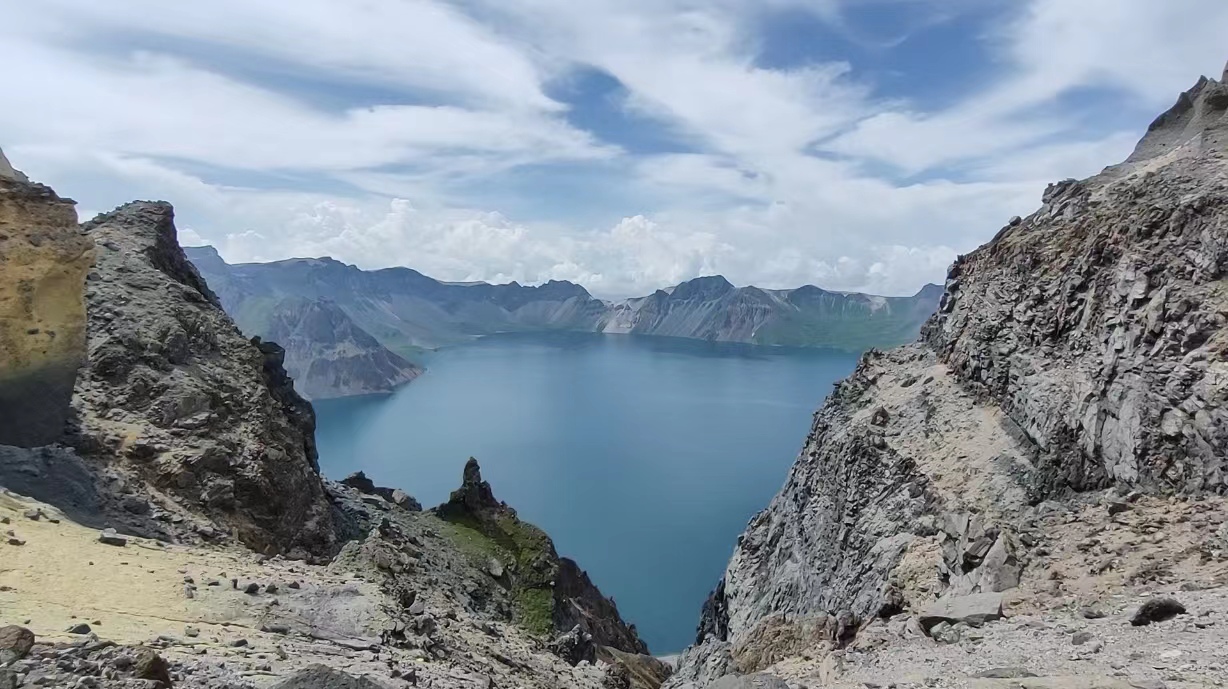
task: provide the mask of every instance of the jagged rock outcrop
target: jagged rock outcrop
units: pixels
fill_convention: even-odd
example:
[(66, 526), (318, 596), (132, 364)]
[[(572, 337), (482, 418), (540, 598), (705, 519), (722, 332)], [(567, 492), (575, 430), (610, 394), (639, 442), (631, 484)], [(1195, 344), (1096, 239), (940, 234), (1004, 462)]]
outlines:
[(1045, 489), (1086, 489), (1117, 483), (1164, 491), (1228, 491), (1228, 346), (1223, 279), (1228, 266), (1228, 176), (1223, 157), (1228, 145), (1228, 85), (1204, 78), (1155, 121), (1128, 161), (1084, 182), (1069, 180), (1048, 187), (1040, 211), (1000, 232), (992, 242), (957, 261), (951, 270), (939, 315), (926, 328), (926, 341), (968, 388), (998, 404), (1036, 446)]
[(378, 496), (387, 502), (410, 511), (422, 511), (421, 503), (400, 489), (376, 486), (373, 481), (366, 476), (364, 472), (359, 471), (351, 474), (341, 481), (341, 483), (366, 495)]
[(287, 552), (300, 556), (331, 553), (337, 546), (331, 509), (320, 482), (314, 444), (314, 415), (309, 404), (297, 395), (281, 364), (283, 353), (276, 345), (249, 341), (242, 336), (178, 245), (170, 204), (138, 201), (102, 215), (83, 226), (97, 247), (97, 261), (87, 283), (88, 321), (88, 359), (77, 381), (73, 407), (77, 422), (67, 438), (110, 482), (108, 492), (118, 495), (127, 511), (137, 515), (154, 513), (181, 520), (203, 514), (210, 522), (199, 529), (207, 537), (230, 532), (247, 545), (261, 552)]
[[(670, 687), (700, 687), (725, 674), (755, 672), (792, 655), (838, 646), (904, 612), (926, 622), (894, 627), (903, 638), (945, 625), (943, 639), (960, 639), (959, 631), (997, 617), (1004, 601), (1033, 610), (1069, 604), (1060, 580), (1066, 567), (1086, 572), (1082, 590), (1147, 582), (1160, 562), (1179, 561), (1190, 580), (1215, 572), (1216, 554), (1184, 559), (1182, 549), (1214, 541), (1218, 520), (1199, 520), (1190, 528), (1162, 525), (1191, 496), (1190, 510), (1224, 510), (1228, 453), (1228, 302), (1223, 289), (1228, 252), (1228, 85), (1204, 78), (1153, 124), (1129, 160), (1085, 181), (1068, 180), (1049, 187), (1037, 212), (1008, 224), (991, 242), (955, 262), (939, 310), (923, 329), (922, 342), (886, 352), (870, 351), (825, 402), (781, 491), (741, 536), (726, 572), (704, 608), (696, 645), (685, 653)], [(1117, 545), (1101, 544), (1118, 515), (1139, 510)], [(1144, 509), (1092, 491), (1101, 488), (1148, 503)], [(1168, 535), (1141, 542), (1125, 536), (1163, 529)]]
[(31, 447), (52, 443), (63, 434), (77, 372), (85, 355), (85, 315), (84, 282), (94, 258), (93, 243), (80, 232), (73, 201), (59, 197), (51, 188), (30, 182), (0, 153), (0, 445)]
[(517, 605), (517, 619), (543, 636), (566, 633), (577, 627), (592, 637), (593, 643), (633, 654), (648, 654), (647, 646), (639, 638), (633, 625), (628, 625), (622, 620), (614, 603), (603, 595), (574, 561), (559, 557), (550, 538), (540, 529), (519, 519), (514, 509), (496, 499), (488, 482), (482, 480), (479, 463), (471, 457), (464, 469), (462, 486), (451, 494), (449, 501), (432, 510), (441, 518), (472, 530), (492, 541), (505, 561), (501, 561), (501, 577), (506, 576)]

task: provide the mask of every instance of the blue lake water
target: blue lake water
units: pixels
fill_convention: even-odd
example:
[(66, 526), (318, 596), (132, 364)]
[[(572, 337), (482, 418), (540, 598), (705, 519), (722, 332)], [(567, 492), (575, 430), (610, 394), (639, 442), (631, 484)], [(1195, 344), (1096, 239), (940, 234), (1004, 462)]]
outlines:
[(317, 401), (319, 447), (323, 471), (334, 479), (362, 469), (378, 484), (403, 488), (428, 507), (441, 503), (459, 483), (466, 458), (476, 456), (496, 496), (551, 535), (560, 554), (575, 559), (638, 629), (655, 654), (676, 652), (692, 641), (702, 602), (723, 572), (736, 539), (751, 516), (766, 505), (782, 483), (808, 431), (812, 415), (837, 381), (852, 371), (856, 356), (834, 351), (766, 348), (678, 339), (577, 333), (496, 336), (436, 352), (426, 362), (427, 374), (392, 395)]

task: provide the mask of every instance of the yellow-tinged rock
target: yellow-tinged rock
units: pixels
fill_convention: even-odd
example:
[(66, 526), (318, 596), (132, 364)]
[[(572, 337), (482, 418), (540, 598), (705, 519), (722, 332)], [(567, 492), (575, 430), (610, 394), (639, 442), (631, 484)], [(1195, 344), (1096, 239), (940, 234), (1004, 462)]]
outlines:
[(51, 188), (28, 181), (20, 172), (15, 171), (0, 152), (0, 444), (35, 446), (51, 443), (61, 436), (69, 410), (76, 374), (85, 354), (85, 320), (84, 282), (94, 260), (94, 243), (79, 230), (74, 201), (59, 197)]

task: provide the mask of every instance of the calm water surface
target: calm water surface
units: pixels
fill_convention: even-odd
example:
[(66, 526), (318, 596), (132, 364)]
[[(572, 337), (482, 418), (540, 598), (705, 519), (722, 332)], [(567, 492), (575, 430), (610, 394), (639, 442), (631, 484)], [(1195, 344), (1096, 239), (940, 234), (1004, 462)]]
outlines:
[(778, 490), (808, 431), (811, 415), (838, 380), (852, 371), (857, 357), (841, 352), (753, 347), (676, 339), (577, 333), (496, 336), (435, 353), (427, 362), (427, 374), (390, 396), (318, 401), (318, 439), (323, 471), (335, 478), (363, 469), (377, 484), (403, 488), (428, 507), (443, 502), (460, 481), (463, 464), (470, 455), (477, 457), (497, 496), (552, 536), (561, 555), (574, 558), (638, 629), (655, 654), (676, 652), (692, 641), (702, 602), (723, 571), (736, 539), (748, 521)]

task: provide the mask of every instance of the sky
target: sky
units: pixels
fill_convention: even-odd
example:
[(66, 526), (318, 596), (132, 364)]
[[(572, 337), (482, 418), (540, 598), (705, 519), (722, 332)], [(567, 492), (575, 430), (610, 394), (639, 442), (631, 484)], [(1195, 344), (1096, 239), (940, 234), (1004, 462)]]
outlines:
[(599, 296), (633, 296), (707, 273), (773, 289), (810, 285), (900, 296), (942, 279), (952, 259), (991, 238), (1011, 217), (1034, 211), (1047, 182), (1090, 175), (1125, 158), (1150, 122), (1203, 74), (1218, 78), (1228, 57), (1228, 2), (1213, 0), (300, 0), (212, 0), (206, 3), (157, 0), (0, 0), (0, 145), (15, 166), (77, 201), (82, 219), (135, 198), (175, 203), (182, 244), (213, 244), (230, 263), (325, 255), (366, 268), (406, 265), (442, 280), (577, 281)]

